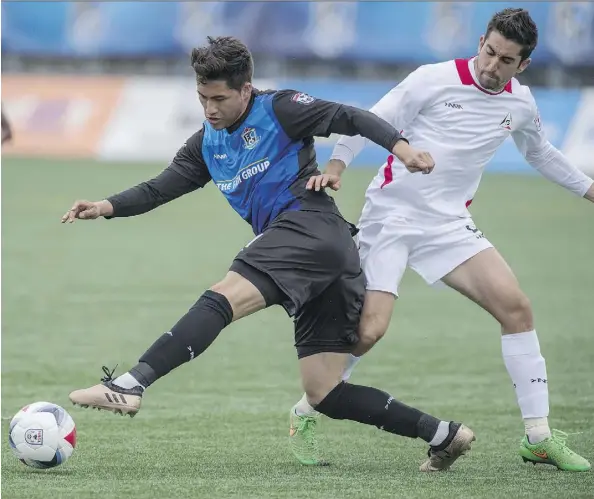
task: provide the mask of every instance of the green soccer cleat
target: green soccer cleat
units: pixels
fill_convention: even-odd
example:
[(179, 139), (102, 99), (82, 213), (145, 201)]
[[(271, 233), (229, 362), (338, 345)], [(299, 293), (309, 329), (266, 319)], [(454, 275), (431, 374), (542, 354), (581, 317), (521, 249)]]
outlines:
[(538, 463), (549, 464), (555, 466), (559, 469), (565, 471), (587, 471), (591, 469), (590, 463), (585, 459), (567, 447), (566, 442), (568, 434), (559, 430), (552, 430), (552, 436), (536, 444), (530, 444), (526, 436), (521, 440), (520, 454), (524, 462), (532, 462), (534, 465)]
[(295, 457), (301, 464), (311, 466), (327, 466), (329, 463), (320, 457), (320, 453), (316, 436), (316, 429), (321, 415), (318, 413), (312, 416), (300, 416), (295, 413), (294, 408), (290, 410), (290, 421), (289, 440), (290, 448)]

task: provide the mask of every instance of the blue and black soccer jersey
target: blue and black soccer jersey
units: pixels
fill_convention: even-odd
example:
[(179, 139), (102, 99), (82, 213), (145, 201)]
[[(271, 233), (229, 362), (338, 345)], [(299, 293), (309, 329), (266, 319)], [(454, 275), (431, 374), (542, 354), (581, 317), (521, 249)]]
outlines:
[(281, 305), (294, 318), (296, 350), (300, 358), (322, 352), (346, 353), (351, 351), (358, 338), (358, 327), (365, 294), (365, 281), (351, 225), (342, 218), (331, 196), (322, 191), (307, 191), (306, 185), (309, 178), (318, 173), (313, 137), (332, 134), (361, 135), (390, 150), (401, 137), (393, 127), (372, 113), (336, 103), (318, 100), (300, 92), (284, 90), (275, 92), (254, 92), (247, 109), (234, 126), (223, 130), (215, 130), (207, 123), (182, 146), (169, 166), (157, 177), (109, 198), (114, 209), (113, 217), (125, 217), (141, 214), (206, 185), (211, 179), (237, 213), (250, 224), (258, 236), (237, 254), (229, 270), (251, 282), (265, 300), (266, 306)]
[(347, 135), (362, 135), (391, 151), (396, 142), (402, 137), (392, 126), (372, 113), (337, 103), (316, 99), (306, 94), (291, 90), (262, 92), (254, 91), (248, 107), (237, 123), (227, 129), (215, 130), (208, 122), (182, 146), (169, 166), (158, 177), (107, 199), (114, 205), (114, 218), (137, 215), (204, 186), (212, 180), (236, 212), (251, 225), (255, 234), (261, 234), (274, 219), (283, 213), (291, 211), (317, 211), (339, 213), (332, 197), (325, 193), (306, 190), (307, 179), (319, 172), (314, 147), (314, 136), (328, 137), (332, 133)]

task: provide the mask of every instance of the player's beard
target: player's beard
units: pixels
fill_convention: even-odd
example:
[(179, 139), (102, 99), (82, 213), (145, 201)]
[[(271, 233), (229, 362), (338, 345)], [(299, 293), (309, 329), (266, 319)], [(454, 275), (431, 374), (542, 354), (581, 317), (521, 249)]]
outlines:
[(498, 91), (502, 89), (505, 85), (505, 83), (502, 83), (500, 79), (491, 75), (488, 75), (482, 72), (479, 80), (482, 86), (486, 89), (492, 91)]
[(507, 82), (502, 82), (501, 78), (488, 74), (485, 70), (480, 69), (478, 57), (474, 59), (474, 70), (477, 77), (481, 86), (487, 90), (495, 92), (500, 91), (504, 87)]

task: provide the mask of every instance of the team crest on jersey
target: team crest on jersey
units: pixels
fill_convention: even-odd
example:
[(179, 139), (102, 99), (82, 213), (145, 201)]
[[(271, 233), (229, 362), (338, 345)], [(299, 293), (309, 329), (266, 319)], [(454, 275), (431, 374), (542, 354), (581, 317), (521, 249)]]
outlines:
[(294, 102), (305, 105), (308, 105), (314, 102), (315, 99), (307, 94), (303, 93), (297, 93), (290, 99)]
[(260, 139), (256, 132), (255, 128), (246, 128), (241, 135), (244, 142), (244, 147), (249, 150), (253, 149), (258, 143)]
[(500, 126), (507, 130), (510, 130), (511, 132), (512, 118), (511, 113), (507, 113), (507, 114), (500, 124)]

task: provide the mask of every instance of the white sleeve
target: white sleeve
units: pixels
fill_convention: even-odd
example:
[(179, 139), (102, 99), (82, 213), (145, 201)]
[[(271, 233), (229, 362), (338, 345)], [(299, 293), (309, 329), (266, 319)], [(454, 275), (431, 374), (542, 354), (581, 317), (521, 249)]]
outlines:
[(534, 98), (530, 94), (531, 104), (531, 118), (525, 126), (511, 133), (518, 149), (526, 159), (528, 163), (546, 178), (558, 184), (579, 196), (583, 197), (592, 185), (594, 181), (569, 162), (565, 155), (553, 146), (546, 138)]
[[(427, 86), (430, 81), (427, 75), (426, 66), (422, 66), (406, 77), (400, 84), (395, 87), (369, 110), (391, 124), (406, 137), (406, 128), (414, 119), (423, 107), (427, 94)], [(350, 137), (346, 136), (340, 137), (332, 152), (331, 159), (338, 159), (342, 161), (348, 166), (366, 145), (368, 140), (359, 135)]]

